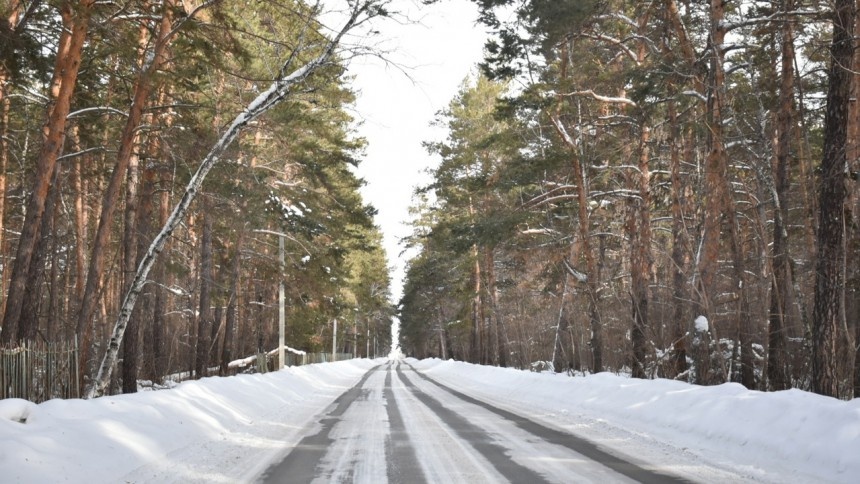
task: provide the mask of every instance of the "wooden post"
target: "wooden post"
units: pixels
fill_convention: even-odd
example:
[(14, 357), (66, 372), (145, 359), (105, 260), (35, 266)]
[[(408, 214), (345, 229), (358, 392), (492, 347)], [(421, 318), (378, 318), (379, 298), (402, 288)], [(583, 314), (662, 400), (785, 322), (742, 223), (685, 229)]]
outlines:
[(331, 361), (333, 362), (337, 360), (336, 352), (337, 340), (337, 319), (334, 319), (333, 324), (333, 329), (332, 352), (332, 357)]
[(285, 285), (284, 281), (285, 263), (285, 244), (283, 235), (279, 235), (280, 278), (279, 285), (279, 323), (278, 370), (283, 369), (285, 365)]

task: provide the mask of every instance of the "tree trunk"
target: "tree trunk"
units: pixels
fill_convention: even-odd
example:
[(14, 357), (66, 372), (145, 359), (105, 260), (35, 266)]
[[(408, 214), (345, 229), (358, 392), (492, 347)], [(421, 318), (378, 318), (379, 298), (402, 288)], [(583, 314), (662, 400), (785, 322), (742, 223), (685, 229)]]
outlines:
[(197, 342), (194, 368), (196, 378), (206, 377), (206, 370), (208, 366), (211, 327), (212, 321), (211, 311), (212, 267), (212, 217), (210, 213), (211, 208), (205, 195), (201, 206), (203, 225), (201, 241), (201, 250), (199, 284), (199, 307), (197, 319)]
[[(139, 156), (132, 152), (127, 169), (125, 218), (123, 237), (122, 280), (122, 295), (128, 290), (139, 260), (137, 252), (140, 247), (138, 243), (139, 223), (138, 205), (140, 200), (139, 193)], [(140, 325), (141, 310), (137, 310), (132, 313), (127, 331), (128, 335), (123, 344), (122, 375), (122, 393), (133, 393), (137, 392), (138, 368), (138, 355), (140, 351)], [(145, 250), (145, 246), (141, 248)]]
[(6, 292), (5, 282), (7, 273), (6, 269), (9, 264), (4, 245), (6, 240), (4, 233), (6, 229), (5, 220), (5, 207), (7, 180), (7, 172), (9, 148), (8, 137), (9, 132), (8, 128), (10, 107), (10, 100), (5, 94), (7, 81), (0, 66), (0, 265), (0, 299), (0, 312), (2, 312), (6, 300), (5, 296)]
[(552, 356), (551, 361), (556, 372), (561, 372), (571, 366), (570, 359), (566, 354), (565, 347), (563, 340), (567, 333), (568, 319), (565, 310), (565, 303), (568, 291), (569, 276), (566, 270), (563, 277), (563, 284), (562, 293), (560, 299)]
[[(568, 132), (559, 116), (561, 105), (560, 98), (555, 112), (551, 117), (554, 127), (568, 148), (571, 156), (572, 171), (577, 190), (579, 232), (581, 252), (581, 257), (585, 260), (586, 270), (585, 278), (586, 296), (588, 303), (588, 310), (591, 333), (590, 343), (592, 354), (592, 371), (596, 373), (603, 371), (602, 350), (602, 323), (599, 311), (599, 280), (598, 267), (592, 250), (590, 238), (590, 218), (588, 212), (588, 178), (586, 168), (581, 162), (578, 151), (578, 145)], [(564, 46), (562, 56), (561, 78), (567, 77), (568, 46)]]
[(507, 366), (507, 361), (506, 355), (507, 349), (507, 336), (504, 330), (502, 321), (497, 306), (496, 282), (494, 248), (490, 247), (485, 247), (484, 252), (486, 283), (486, 291), (488, 302), (489, 321), (492, 329), (493, 359), (492, 364), (498, 366)]
[(689, 185), (685, 183), (681, 170), (680, 139), (675, 102), (669, 101), (669, 108), (670, 127), (669, 129), (671, 152), (672, 216), (672, 250), (671, 257), (672, 261), (673, 329), (673, 358), (675, 375), (682, 374), (688, 370), (687, 357), (687, 329), (690, 325), (691, 317), (688, 309), (690, 297), (688, 289), (687, 280), (692, 260), (690, 242), (686, 225), (686, 215), (688, 211)]
[(710, 324), (714, 324), (715, 311), (713, 307), (713, 298), (717, 292), (715, 284), (720, 248), (720, 235), (725, 213), (727, 175), (727, 156), (724, 144), (723, 114), (725, 79), (722, 49), (726, 32), (724, 23), (725, 13), (725, 0), (711, 0), (711, 39), (709, 44), (710, 56), (710, 77), (706, 118), (708, 137), (708, 154), (705, 161), (705, 189), (702, 203), (704, 207), (704, 221), (702, 234), (701, 251), (699, 255), (696, 300), (698, 312), (709, 320)]
[[(152, 222), (155, 214), (153, 201), (156, 196), (156, 188), (157, 170), (150, 162), (143, 167), (138, 199), (139, 203), (135, 223), (137, 231), (135, 252), (136, 254), (134, 271), (152, 238)], [(155, 372), (155, 360), (156, 356), (154, 331), (153, 333), (154, 318), (153, 310), (155, 294), (158, 289), (155, 284), (150, 284), (144, 297), (140, 310), (133, 312), (132, 317), (138, 319), (138, 334), (144, 335), (140, 351), (143, 357), (138, 369), (145, 379), (155, 382), (159, 375)], [(150, 143), (151, 153), (157, 153), (158, 143)], [(129, 279), (133, 277), (133, 272), (128, 275)], [(156, 279), (157, 282), (162, 283), (162, 279)]]
[(734, 313), (737, 338), (737, 344), (739, 345), (741, 370), (740, 375), (742, 384), (747, 388), (752, 390), (756, 388), (754, 361), (752, 350), (751, 318), (748, 297), (748, 285), (746, 281), (745, 254), (741, 240), (740, 222), (735, 215), (735, 204), (730, 200), (727, 205), (731, 208), (731, 242), (733, 261), (733, 272), (736, 283), (737, 301)]
[(484, 363), (484, 359), (486, 340), (485, 342), (483, 329), (484, 323), (484, 318), (483, 307), (481, 301), (481, 266), (478, 257), (478, 251), (477, 246), (473, 246), (473, 255), (474, 261), (472, 275), (472, 283), (473, 295), (471, 305), (472, 328), (471, 329), (470, 344), (471, 362), (478, 364)]
[[(850, 229), (846, 236), (846, 259), (845, 320), (853, 327), (849, 327), (848, 364), (853, 368), (853, 398), (860, 397), (860, 257), (851, 257), (850, 254), (860, 254), (860, 97), (860, 74), (856, 74), (856, 69), (860, 64), (860, 49), (855, 49), (854, 62), (855, 72), (852, 77), (852, 100), (849, 113), (847, 159), (850, 175), (848, 199), (846, 206), (846, 224)], [(855, 15), (855, 33), (860, 31), (860, 15)]]
[(447, 361), (449, 357), (448, 345), (447, 330), (447, 319), (444, 314), (441, 308), (437, 307), (437, 311), (438, 319), (440, 322), (440, 326), (438, 331), (439, 335), (439, 341), (440, 353), (443, 361)]
[(51, 185), (55, 188), (49, 192), (45, 204), (45, 213), (42, 219), (38, 234), (38, 241), (32, 256), (28, 276), (28, 283), (38, 290), (26, 292), (23, 298), (21, 315), (19, 321), (17, 341), (34, 340), (39, 327), (39, 315), (41, 311), (43, 281), (50, 242), (53, 235), (52, 228), (59, 189), (56, 185), (61, 169), (59, 164), (55, 164)]
[(43, 141), (36, 164), (36, 173), (29, 199), (13, 266), (0, 339), (0, 343), (6, 343), (13, 340), (16, 334), (25, 293), (36, 289), (27, 278), (34, 249), (38, 241), (38, 234), (45, 208), (45, 204), (56, 162), (62, 150), (66, 123), (81, 61), (82, 50), (86, 39), (91, 11), (95, 0), (64, 0), (60, 7), (63, 28), (58, 44), (58, 50), (51, 84), (52, 104), (48, 107), (46, 122), (42, 129)]
[[(793, 287), (788, 250), (788, 215), (787, 204), (790, 185), (789, 168), (791, 153), (791, 134), (793, 129), (794, 67), (794, 44), (793, 21), (783, 21), (781, 33), (781, 80), (779, 96), (779, 109), (777, 115), (777, 133), (775, 175), (775, 198), (772, 253), (773, 257), (771, 296), (769, 316), (767, 374), (767, 389), (776, 391), (790, 388), (786, 340), (789, 314), (791, 307)], [(783, 10), (790, 13), (794, 8), (794, 0), (783, 0)]]
[[(75, 261), (74, 308), (79, 309), (83, 296), (85, 281), (86, 258), (85, 253), (87, 233), (87, 211), (85, 206), (86, 194), (86, 185), (83, 174), (84, 160), (80, 157), (76, 157), (73, 162), (72, 173), (72, 185), (74, 200), (74, 223), (75, 245), (74, 251)], [(80, 152), (81, 148), (78, 125), (72, 130), (75, 150)]]
[[(172, 282), (172, 277), (167, 271), (162, 261), (156, 264), (153, 278), (157, 283), (153, 289), (154, 297), (152, 308), (151, 323), (148, 333), (152, 341), (152, 353), (153, 381), (162, 379), (168, 369), (166, 349), (164, 342), (166, 327), (168, 292), (165, 286), (169, 287)], [(154, 136), (152, 140), (153, 144), (152, 153), (159, 156), (160, 164), (153, 166), (149, 164), (144, 172), (146, 183), (152, 182), (152, 197), (147, 201), (159, 200), (158, 213), (158, 223), (156, 227), (162, 227), (167, 224), (170, 213), (170, 203), (173, 181), (173, 173), (167, 161), (172, 158), (166, 145), (161, 142), (160, 137)], [(173, 124), (173, 114), (167, 113), (164, 117), (163, 124), (167, 130)], [(165, 105), (168, 97), (168, 87), (160, 92), (159, 105)], [(148, 227), (145, 239), (147, 244), (153, 240), (153, 229)], [(141, 247), (137, 250), (139, 257), (146, 253), (146, 247)], [(146, 209), (145, 203), (141, 209)]]
[(843, 325), (844, 269), (844, 214), (846, 194), (846, 159), (848, 108), (850, 101), (854, 49), (853, 34), (855, 18), (855, 0), (836, 0), (828, 89), (825, 117), (823, 154), (819, 190), (819, 225), (817, 233), (817, 254), (813, 322), (812, 384), (813, 392), (838, 398), (840, 381), (838, 351), (839, 331)]
[(226, 310), (226, 316), (225, 329), (221, 355), (221, 374), (225, 376), (228, 372), (228, 365), (232, 358), (233, 341), (236, 328), (237, 308), (239, 281), (241, 273), (241, 256), (242, 246), (244, 239), (244, 226), (240, 231), (235, 245), (231, 275), (231, 283), (229, 300)]
[(650, 129), (643, 125), (640, 129), (638, 172), (636, 183), (639, 194), (639, 198), (633, 202), (632, 213), (631, 253), (632, 320), (631, 336), (633, 347), (632, 376), (636, 378), (646, 378), (647, 333), (649, 326), (648, 312), (650, 296), (649, 285), (652, 266), (650, 212), (651, 207), (649, 158), (650, 154), (648, 147), (650, 140)]

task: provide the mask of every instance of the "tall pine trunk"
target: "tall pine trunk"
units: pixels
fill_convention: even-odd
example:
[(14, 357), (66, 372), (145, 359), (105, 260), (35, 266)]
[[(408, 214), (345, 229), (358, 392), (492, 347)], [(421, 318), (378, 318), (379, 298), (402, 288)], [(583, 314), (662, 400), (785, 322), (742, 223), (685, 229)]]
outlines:
[(230, 280), (230, 293), (226, 311), (225, 328), (220, 361), (221, 359), (220, 370), (222, 375), (228, 374), (228, 365), (233, 356), (234, 336), (237, 327), (236, 323), (237, 317), (237, 303), (239, 299), (239, 281), (241, 274), (241, 254), (244, 237), (244, 227), (241, 227), (236, 241), (234, 250)]
[(675, 375), (680, 375), (687, 371), (687, 329), (690, 323), (689, 303), (690, 297), (687, 280), (692, 260), (689, 236), (686, 224), (686, 218), (688, 210), (689, 189), (681, 170), (681, 142), (675, 102), (670, 101), (669, 106), (671, 166), (672, 230), (672, 272), (673, 342), (673, 358)]
[[(794, 71), (794, 41), (793, 22), (788, 20), (783, 23), (781, 31), (781, 68), (779, 98), (779, 105), (777, 115), (777, 141), (775, 149), (776, 158), (774, 179), (775, 183), (775, 198), (773, 232), (773, 263), (768, 335), (767, 388), (775, 391), (788, 389), (791, 385), (789, 376), (786, 344), (787, 336), (788, 318), (793, 300), (793, 284), (788, 251), (788, 213), (787, 206), (790, 184), (789, 169), (791, 153), (791, 135), (793, 128)], [(790, 13), (794, 8), (794, 0), (783, 0), (783, 10)]]
[[(580, 159), (578, 145), (566, 129), (559, 115), (559, 111), (561, 107), (561, 99), (559, 99), (556, 111), (551, 117), (555, 129), (567, 146), (571, 159), (571, 167), (577, 191), (577, 209), (581, 255), (585, 262), (586, 270), (583, 283), (586, 289), (587, 309), (590, 323), (591, 335), (589, 342), (592, 354), (592, 371), (596, 373), (603, 371), (602, 348), (603, 350), (602, 325), (599, 309), (599, 280), (598, 265), (594, 255), (591, 242), (590, 221), (588, 210), (588, 178), (587, 169)], [(562, 58), (561, 77), (566, 78), (568, 67), (568, 44), (563, 47)]]
[(45, 211), (38, 234), (38, 240), (32, 256), (28, 277), (28, 281), (39, 290), (29, 291), (23, 296), (22, 309), (16, 341), (34, 340), (39, 329), (39, 319), (43, 297), (42, 287), (45, 276), (45, 268), (49, 249), (50, 241), (53, 236), (54, 216), (55, 215), (59, 189), (56, 185), (61, 169), (60, 164), (55, 164), (54, 173), (51, 184), (55, 187), (48, 194), (45, 204)]
[(700, 253), (698, 255), (696, 296), (697, 310), (713, 324), (716, 312), (713, 306), (713, 299), (716, 294), (716, 279), (721, 241), (721, 227), (724, 220), (726, 205), (727, 155), (725, 150), (723, 117), (725, 80), (723, 61), (723, 44), (726, 32), (724, 24), (725, 14), (725, 0), (711, 0), (711, 36), (708, 48), (710, 60), (708, 102), (706, 116), (708, 139), (708, 152), (704, 164), (705, 185), (702, 203), (704, 210), (704, 218)]
[[(123, 273), (121, 293), (127, 292), (139, 262), (138, 251), (139, 222), (138, 207), (140, 201), (139, 192), (139, 158), (136, 153), (131, 156), (127, 171), (123, 239), (122, 262), (122, 269)], [(129, 321), (128, 335), (123, 344), (122, 375), (122, 393), (133, 393), (137, 392), (138, 368), (138, 357), (140, 350), (140, 317), (142, 312), (139, 307), (132, 315)], [(145, 245), (141, 248), (145, 251)]]
[(498, 307), (498, 299), (496, 291), (495, 254), (495, 249), (491, 247), (484, 247), (484, 253), (486, 284), (486, 291), (488, 302), (489, 321), (492, 328), (493, 356), (493, 364), (499, 366), (507, 366), (508, 339), (507, 334), (504, 328), (504, 323)]
[(196, 378), (206, 377), (206, 370), (208, 366), (211, 327), (212, 323), (211, 308), (211, 297), (213, 272), (212, 267), (212, 219), (208, 197), (204, 196), (201, 208), (203, 220), (201, 243), (201, 250), (199, 284), (199, 306), (197, 320), (197, 338), (194, 368)]
[(472, 266), (471, 282), (473, 293), (471, 304), (471, 311), (472, 323), (470, 337), (470, 362), (479, 364), (484, 363), (484, 359), (486, 342), (483, 328), (484, 326), (484, 313), (481, 298), (481, 266), (478, 256), (478, 248), (474, 245), (472, 253), (474, 260)]
[(631, 245), (631, 269), (632, 315), (633, 323), (631, 333), (633, 348), (633, 358), (632, 377), (637, 378), (646, 378), (647, 333), (649, 326), (649, 306), (650, 296), (649, 285), (652, 266), (650, 212), (651, 205), (650, 186), (649, 152), (650, 132), (649, 128), (643, 125), (640, 129), (638, 171), (636, 182), (639, 198), (633, 202)]
[[(851, 257), (850, 254), (860, 254), (860, 103), (857, 98), (860, 94), (860, 74), (856, 74), (856, 67), (860, 65), (860, 49), (855, 49), (854, 63), (855, 72), (852, 78), (852, 100), (849, 115), (847, 161), (851, 180), (846, 211), (846, 223), (850, 229), (846, 236), (846, 272), (845, 319), (849, 324), (848, 351), (849, 366), (853, 367), (853, 398), (860, 397), (860, 257)], [(860, 15), (855, 15), (855, 33), (860, 31)]]
[(814, 392), (824, 395), (838, 397), (840, 384), (838, 343), (843, 322), (843, 308), (845, 265), (844, 252), (846, 184), (848, 108), (850, 104), (851, 83), (854, 53), (855, 0), (836, 0), (835, 5), (828, 90), (825, 117), (823, 155), (820, 169), (821, 175), (819, 186), (819, 224), (816, 236), (817, 252), (813, 322), (812, 387)]

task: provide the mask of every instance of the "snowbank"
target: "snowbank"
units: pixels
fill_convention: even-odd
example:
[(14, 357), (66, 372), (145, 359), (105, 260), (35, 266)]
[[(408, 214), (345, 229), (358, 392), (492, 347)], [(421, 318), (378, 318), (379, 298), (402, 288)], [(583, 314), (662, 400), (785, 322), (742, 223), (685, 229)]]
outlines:
[[(410, 358), (409, 363), (442, 383), (498, 405), (527, 412), (556, 425), (573, 424), (585, 417), (665, 442), (712, 460), (722, 460), (725, 466), (744, 467), (754, 476), (774, 478), (773, 471), (778, 470), (794, 482), (856, 482), (860, 473), (860, 398), (847, 402), (797, 390), (768, 393), (747, 390), (740, 385), (731, 383), (712, 387), (705, 387), (669, 380), (638, 380), (605, 373), (576, 378), (548, 373), (535, 373), (434, 359), (418, 361)], [(588, 433), (579, 429), (578, 434), (588, 438)]]
[(283, 452), (301, 437), (300, 433), (313, 417), (347, 389), (356, 383), (367, 370), (381, 361), (350, 360), (341, 362), (287, 368), (278, 372), (222, 378), (214, 377), (180, 384), (176, 389), (100, 398), (95, 400), (53, 400), (37, 405), (18, 399), (0, 400), (0, 481), (5, 483), (80, 482), (237, 482), (261, 472), (272, 458)]
[[(255, 477), (306, 434), (315, 417), (380, 361), (359, 359), (289, 368), (277, 372), (186, 382), (171, 390), (153, 391), (90, 400), (54, 400), (38, 405), (19, 399), (0, 400), (0, 483), (77, 482), (81, 483), (122, 482), (243, 482)], [(860, 399), (846, 402), (795, 390), (772, 393), (748, 391), (735, 383), (706, 388), (668, 380), (638, 380), (606, 374), (572, 378), (566, 376), (481, 366), (451, 361), (405, 360), (437, 381), (494, 404), (570, 430), (579, 435), (643, 461), (658, 469), (699, 464), (725, 469), (761, 482), (856, 482), (860, 472)], [(706, 482), (713, 482), (704, 471), (687, 473)]]

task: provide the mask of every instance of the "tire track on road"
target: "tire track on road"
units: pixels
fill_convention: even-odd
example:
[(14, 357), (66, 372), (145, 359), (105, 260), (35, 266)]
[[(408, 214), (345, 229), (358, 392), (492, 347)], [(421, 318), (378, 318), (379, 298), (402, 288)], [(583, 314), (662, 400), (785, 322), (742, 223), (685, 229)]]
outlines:
[(391, 363), (389, 363), (386, 373), (383, 394), (385, 400), (389, 423), (389, 436), (386, 441), (386, 458), (388, 462), (388, 483), (404, 483), (425, 484), (426, 480), (414, 449), (410, 442), (406, 428), (395, 399), (391, 384)]
[(355, 385), (340, 396), (333, 402), (334, 408), (326, 414), (324, 418), (320, 419), (321, 428), (317, 433), (304, 437), (290, 453), (285, 456), (283, 460), (269, 468), (261, 477), (260, 481), (266, 483), (287, 483), (310, 482), (317, 477), (316, 470), (327, 451), (335, 440), (329, 436), (332, 430), (352, 403), (363, 394), (363, 386), (370, 376), (382, 366), (379, 365), (370, 369)]
[[(690, 481), (672, 475), (650, 470), (605, 451), (592, 442), (572, 434), (548, 427), (512, 412), (497, 407), (472, 397), (445, 385), (418, 371), (411, 364), (405, 363), (418, 376), (428, 382), (440, 388), (463, 401), (475, 405), (495, 414), (513, 423), (523, 430), (548, 442), (565, 447), (607, 467), (620, 474), (645, 484), (660, 484), (669, 483), (673, 484), (690, 483)], [(398, 365), (397, 373), (403, 375)]]
[(399, 378), (415, 397), (436, 414), (459, 436), (467, 442), (494, 466), (496, 470), (512, 483), (549, 483), (544, 477), (532, 470), (513, 461), (505, 452), (503, 447), (493, 442), (491, 436), (481, 428), (473, 424), (415, 386), (403, 373), (398, 364), (395, 370)]

